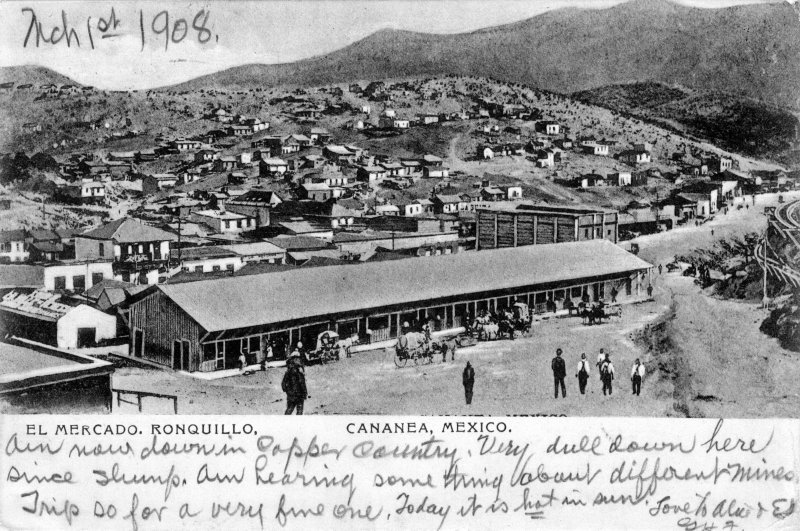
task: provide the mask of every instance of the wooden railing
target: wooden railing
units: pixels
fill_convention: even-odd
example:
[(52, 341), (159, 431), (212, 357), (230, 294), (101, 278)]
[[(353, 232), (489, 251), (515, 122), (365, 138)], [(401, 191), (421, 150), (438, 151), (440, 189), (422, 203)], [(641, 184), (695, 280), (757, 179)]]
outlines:
[[(173, 403), (174, 414), (178, 414), (178, 401), (176, 395), (171, 395), (151, 392), (120, 389), (112, 389), (112, 392), (117, 393), (117, 408), (122, 403), (137, 405), (139, 412), (142, 412), (142, 397), (152, 397), (166, 399), (171, 399)], [(126, 400), (122, 398), (122, 394), (131, 395), (136, 395), (136, 402)]]

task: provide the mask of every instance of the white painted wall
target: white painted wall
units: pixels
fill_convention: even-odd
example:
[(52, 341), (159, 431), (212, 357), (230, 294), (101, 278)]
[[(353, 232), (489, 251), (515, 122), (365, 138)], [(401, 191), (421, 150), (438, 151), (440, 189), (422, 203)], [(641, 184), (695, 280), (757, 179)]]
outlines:
[(86, 305), (79, 305), (66, 313), (57, 323), (57, 347), (72, 349), (77, 348), (78, 328), (95, 328), (95, 341), (99, 341), (105, 339), (112, 339), (116, 337), (116, 317), (102, 312)]

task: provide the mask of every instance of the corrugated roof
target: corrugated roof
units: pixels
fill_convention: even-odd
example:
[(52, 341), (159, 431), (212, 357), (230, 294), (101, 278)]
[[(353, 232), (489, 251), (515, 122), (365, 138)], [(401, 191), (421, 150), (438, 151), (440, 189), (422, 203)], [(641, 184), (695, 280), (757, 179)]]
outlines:
[(280, 273), (227, 278), (184, 285), (161, 285), (157, 287), (203, 327), (206, 331), (218, 331), (402, 304), (410, 304), (418, 301), (464, 295), (583, 278), (615, 274), (650, 268), (650, 264), (605, 240), (530, 246), (478, 252), (470, 252), (416, 259), (410, 268), (406, 261), (394, 261), (367, 263), (356, 266), (335, 266), (308, 270), (302, 269)]
[(129, 218), (122, 218), (80, 235), (82, 237), (95, 239), (112, 240), (119, 243), (133, 243), (153, 241), (177, 241), (176, 235), (145, 224), (140, 221)]

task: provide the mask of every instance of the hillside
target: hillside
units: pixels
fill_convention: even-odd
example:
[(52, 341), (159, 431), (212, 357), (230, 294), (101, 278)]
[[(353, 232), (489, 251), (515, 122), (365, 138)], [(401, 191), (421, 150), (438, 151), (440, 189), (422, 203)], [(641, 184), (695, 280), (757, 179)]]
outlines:
[(47, 84), (52, 84), (61, 85), (68, 84), (80, 86), (80, 84), (70, 78), (45, 67), (29, 65), (22, 66), (0, 67), (0, 83), (13, 82), (17, 85), (24, 84), (32, 84), (36, 85)]
[(800, 28), (795, 11), (786, 3), (747, 5), (718, 9), (700, 9), (659, 0), (637, 0), (605, 9), (559, 9), (516, 23), (462, 34), (435, 35), (385, 29), (336, 52), (293, 63), (270, 65), (245, 64), (172, 87), (177, 90), (208, 88), (238, 89), (281, 84), (317, 85), (370, 79), (449, 74), (485, 76), (534, 86), (547, 90), (567, 93), (608, 85), (649, 80), (742, 95), (784, 105), (800, 106)]
[(588, 104), (603, 107), (649, 121), (684, 134), (707, 139), (712, 143), (728, 150), (756, 157), (772, 158), (782, 162), (800, 124), (793, 114), (781, 108), (750, 99), (733, 97), (724, 93), (693, 90), (652, 82), (608, 86), (575, 93), (571, 97)]

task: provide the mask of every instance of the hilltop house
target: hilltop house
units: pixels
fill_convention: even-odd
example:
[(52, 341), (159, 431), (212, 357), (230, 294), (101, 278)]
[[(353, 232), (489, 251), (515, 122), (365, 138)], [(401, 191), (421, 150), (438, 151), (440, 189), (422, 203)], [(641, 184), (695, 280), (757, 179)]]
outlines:
[(618, 159), (623, 162), (629, 165), (634, 166), (640, 164), (649, 164), (652, 160), (650, 151), (627, 150), (620, 153)]
[(372, 182), (386, 177), (387, 173), (386, 169), (380, 166), (359, 166), (356, 173), (357, 179), (363, 182)]
[(146, 175), (142, 180), (142, 192), (146, 195), (154, 194), (165, 189), (175, 188), (179, 178), (173, 174), (153, 174), (151, 175)]
[(276, 192), (256, 189), (252, 189), (241, 196), (228, 200), (225, 205), (227, 210), (240, 214), (255, 218), (257, 227), (264, 227), (270, 225), (271, 212), (275, 206), (283, 202), (282, 198)]
[(256, 219), (252, 216), (229, 211), (219, 210), (204, 210), (195, 212), (190, 215), (190, 220), (195, 222), (204, 224), (208, 226), (218, 234), (240, 233), (245, 231), (254, 230), (256, 227)]
[(357, 154), (344, 146), (338, 145), (328, 145), (323, 148), (323, 156), (329, 160), (338, 164), (351, 163), (355, 161)]
[(282, 175), (288, 171), (288, 162), (279, 158), (269, 158), (259, 161), (259, 175), (262, 177), (274, 177)]
[(556, 122), (552, 121), (540, 121), (535, 124), (535, 131), (541, 133), (548, 135), (558, 135), (561, 131), (560, 124)]

